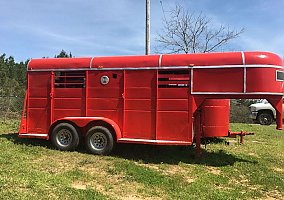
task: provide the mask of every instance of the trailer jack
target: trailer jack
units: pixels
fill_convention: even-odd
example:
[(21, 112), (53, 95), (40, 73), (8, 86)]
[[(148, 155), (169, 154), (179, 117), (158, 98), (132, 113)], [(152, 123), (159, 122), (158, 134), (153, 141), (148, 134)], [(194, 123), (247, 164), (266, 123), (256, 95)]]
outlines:
[(242, 130), (240, 131), (242, 132), (233, 132), (229, 131), (228, 133), (228, 137), (233, 138), (237, 138), (235, 137), (240, 136), (240, 138), (239, 143), (242, 144), (244, 143), (244, 136), (249, 135), (254, 135), (254, 133), (252, 132), (246, 132)]
[[(239, 132), (233, 132), (229, 130), (228, 133), (228, 137), (233, 138), (237, 138), (238, 135), (240, 139), (239, 140), (239, 144), (244, 144), (244, 136), (249, 135), (255, 135), (255, 133), (251, 132), (246, 132), (242, 130)], [(201, 139), (199, 134), (198, 133), (195, 141), (196, 143), (195, 155), (197, 158), (201, 158), (202, 154), (201, 145)], [(205, 149), (206, 147), (206, 142), (205, 144)]]

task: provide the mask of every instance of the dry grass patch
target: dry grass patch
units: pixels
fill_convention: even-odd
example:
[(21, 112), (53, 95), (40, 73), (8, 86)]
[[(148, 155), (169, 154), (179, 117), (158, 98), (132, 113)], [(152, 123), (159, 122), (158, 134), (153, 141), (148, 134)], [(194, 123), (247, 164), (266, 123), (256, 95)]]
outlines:
[(221, 170), (216, 167), (211, 166), (207, 166), (206, 168), (209, 173), (216, 175), (220, 175), (221, 174)]
[(156, 164), (142, 163), (139, 161), (138, 162), (134, 162), (136, 165), (148, 168), (150, 169), (159, 171), (161, 168), (161, 164)]
[(269, 191), (269, 192), (265, 194), (268, 195), (264, 198), (262, 199), (273, 200), (283, 200), (284, 198), (283, 193), (281, 193), (277, 190), (272, 190), (274, 191)]
[(93, 188), (104, 195), (115, 197), (115, 199), (122, 199), (127, 198), (131, 199), (133, 197), (141, 199), (148, 198), (143, 195), (139, 194), (144, 190), (143, 184), (140, 184), (133, 181), (132, 182), (126, 181), (124, 175), (115, 173), (113, 174), (109, 172), (114, 169), (112, 161), (106, 160), (106, 157), (85, 154), (81, 154), (74, 152), (70, 154), (76, 154), (76, 156), (72, 155), (65, 156), (60, 153), (51, 157), (44, 156), (32, 162), (39, 167), (40, 171), (46, 171), (50, 173), (57, 174), (61, 174), (68, 171), (77, 170), (84, 172), (88, 178), (82, 178), (80, 181), (76, 180), (71, 184), (71, 188), (85, 190), (88, 188)]
[(273, 167), (272, 170), (276, 172), (280, 172), (283, 173), (284, 171), (284, 169), (282, 168), (277, 167)]
[(249, 153), (247, 154), (256, 158), (260, 158), (260, 156), (258, 154), (254, 153), (250, 152), (252, 153)]
[(138, 162), (135, 162), (135, 164), (137, 164), (139, 166), (145, 167), (149, 169), (154, 170), (162, 174), (163, 175), (172, 177), (177, 176), (182, 177), (183, 180), (187, 183), (193, 183), (195, 180), (195, 178), (190, 175), (193, 173), (193, 170), (184, 166), (177, 165), (157, 164), (146, 164)]
[(85, 183), (79, 182), (75, 181), (77, 182), (72, 183), (71, 186), (72, 188), (77, 189), (86, 190), (87, 189), (87, 185)]
[(139, 191), (144, 189), (143, 185), (133, 181), (132, 182), (128, 181), (125, 181), (123, 175), (111, 175), (106, 172), (101, 173), (97, 174), (94, 175), (92, 180), (88, 182), (89, 185), (95, 189), (103, 194), (114, 197), (117, 199), (122, 199), (128, 196), (132, 196), (139, 197), (143, 198)]

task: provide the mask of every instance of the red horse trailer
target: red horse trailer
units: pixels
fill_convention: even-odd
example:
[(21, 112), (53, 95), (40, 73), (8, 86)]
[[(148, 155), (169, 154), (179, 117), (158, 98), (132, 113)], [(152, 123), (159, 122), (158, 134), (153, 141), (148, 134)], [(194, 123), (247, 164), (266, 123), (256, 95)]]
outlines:
[(76, 58), (33, 59), (28, 63), (27, 76), (27, 86), (25, 103), (18, 137), (50, 139), (57, 148), (63, 150), (74, 150), (78, 145), (80, 140), (84, 137), (87, 149), (96, 154), (109, 154), (116, 143), (135, 143), (165, 145), (192, 145), (195, 140), (199, 150), (201, 137), (218, 137), (229, 136), (229, 99), (267, 99), (277, 111), (277, 129), (282, 129), (282, 103), (284, 74), (283, 61), (279, 56), (266, 52), (230, 52), (228, 53), (219, 53), (168, 55), (131, 56), (109, 57)]

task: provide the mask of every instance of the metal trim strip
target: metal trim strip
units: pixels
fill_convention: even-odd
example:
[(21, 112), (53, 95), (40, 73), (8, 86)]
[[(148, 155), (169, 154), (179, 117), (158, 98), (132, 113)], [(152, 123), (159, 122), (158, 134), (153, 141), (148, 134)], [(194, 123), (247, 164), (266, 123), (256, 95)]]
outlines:
[(245, 55), (243, 51), (241, 51), (242, 58), (242, 62), (244, 66), (245, 64)]
[(94, 120), (108, 119), (109, 118), (101, 117), (65, 117), (61, 119), (67, 119), (72, 120), (73, 119), (74, 120), (79, 119)]
[(20, 134), (20, 136), (27, 136), (40, 137), (46, 137), (49, 135), (47, 134)]
[(191, 76), (190, 79), (190, 91), (192, 95), (193, 89), (193, 67), (190, 71), (191, 74), (189, 75)]
[(246, 78), (247, 80), (247, 74), (246, 76), (247, 73), (245, 59), (245, 55), (243, 51), (241, 52), (243, 65), (244, 69), (243, 80), (243, 92), (246, 93), (247, 82)]
[(139, 139), (126, 138), (122, 138), (117, 141), (128, 142), (139, 142), (154, 143), (168, 143), (183, 144), (192, 144), (192, 142), (182, 141), (178, 141), (162, 140), (155, 140)]
[[(222, 65), (218, 66), (195, 66), (191, 68), (200, 69), (209, 69), (213, 68), (211, 69), (226, 68), (244, 68), (244, 65)], [(252, 65), (245, 65), (246, 68), (275, 68), (284, 69), (284, 66), (274, 65), (266, 65), (258, 64), (254, 64)]]
[(158, 68), (159, 67), (161, 67), (162, 59), (162, 55), (163, 57), (162, 53), (159, 58)]
[(31, 58), (28, 62), (27, 67), (27, 71), (29, 71), (29, 65), (32, 60)]
[(223, 95), (229, 94), (236, 95), (249, 94), (247, 95), (251, 94), (254, 95), (252, 94), (256, 94), (260, 95), (258, 94), (271, 95), (283, 95), (283, 93), (278, 93), (262, 92), (248, 92), (244, 93), (238, 92), (193, 92), (190, 94), (201, 95), (205, 94), (214, 95), (218, 95), (222, 94), (220, 95), (225, 94)]
[[(184, 66), (166, 67), (150, 67), (132, 68), (86, 68), (68, 69), (60, 69), (62, 68), (54, 69), (39, 69), (34, 70), (32, 69), (27, 71), (34, 71), (38, 72), (43, 71), (76, 71), (95, 70), (101, 71), (120, 70), (148, 70), (167, 69), (212, 69), (235, 68), (242, 68), (245, 66), (243, 65), (221, 65), (219, 66)], [(270, 68), (283, 69), (284, 71), (284, 66), (272, 65), (246, 65), (246, 68)]]
[(92, 57), (92, 59), (91, 59), (89, 68), (92, 69), (92, 67), (93, 59), (96, 57)]

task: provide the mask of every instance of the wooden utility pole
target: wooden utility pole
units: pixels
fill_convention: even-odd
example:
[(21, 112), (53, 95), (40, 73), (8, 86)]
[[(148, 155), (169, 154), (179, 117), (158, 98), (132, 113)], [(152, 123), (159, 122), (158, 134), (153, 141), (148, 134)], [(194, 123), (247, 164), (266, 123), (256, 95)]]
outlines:
[(145, 54), (148, 55), (150, 54), (150, 0), (146, 0), (146, 47)]

